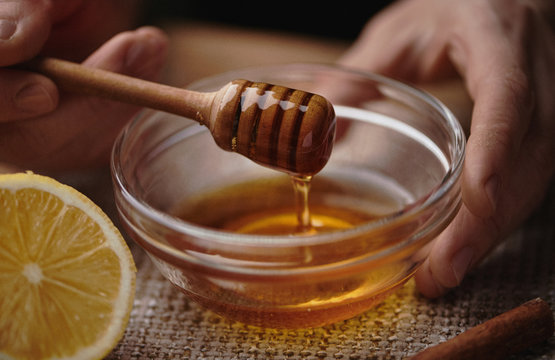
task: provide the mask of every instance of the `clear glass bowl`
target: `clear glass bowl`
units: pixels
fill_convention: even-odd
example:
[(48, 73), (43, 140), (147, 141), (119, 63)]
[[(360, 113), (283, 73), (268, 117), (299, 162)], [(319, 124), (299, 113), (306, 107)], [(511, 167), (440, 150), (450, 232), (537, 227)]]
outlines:
[(268, 219), (295, 219), (295, 195), (288, 175), (261, 166), (240, 155), (218, 149), (206, 128), (193, 121), (158, 111), (145, 111), (127, 126), (117, 140), (113, 151), (112, 164), (116, 203), (126, 231), (150, 256), (165, 277), (192, 299), (218, 314), (246, 323), (266, 327), (304, 328), (320, 326), (355, 316), (377, 304), (411, 277), (426, 256), (423, 247), (440, 233), (456, 214), (461, 202), (459, 179), (464, 157), (465, 137), (458, 122), (447, 108), (431, 96), (404, 84), (376, 75), (327, 65), (293, 64), (239, 70), (202, 80), (188, 87), (200, 91), (215, 91), (231, 80), (240, 78), (282, 85), (321, 94), (332, 102), (337, 116), (337, 135), (330, 160), (321, 172), (315, 175), (308, 197), (314, 223), (331, 223), (335, 230), (304, 234), (261, 235), (252, 230)]

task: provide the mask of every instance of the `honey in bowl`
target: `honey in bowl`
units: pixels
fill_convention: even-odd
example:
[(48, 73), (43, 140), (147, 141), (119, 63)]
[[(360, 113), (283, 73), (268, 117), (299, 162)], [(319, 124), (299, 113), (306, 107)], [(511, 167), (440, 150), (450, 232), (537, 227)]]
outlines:
[(357, 183), (356, 179), (340, 177), (332, 178), (324, 176), (316, 176), (310, 180), (284, 175), (277, 175), (273, 177), (242, 182), (189, 198), (171, 213), (188, 222), (215, 229), (245, 234), (264, 235), (311, 235), (349, 228), (375, 219), (398, 210), (408, 201), (409, 195), (401, 189), (397, 189), (392, 185), (379, 184), (385, 180), (376, 177), (374, 185), (381, 189), (374, 189)]
[[(235, 78), (250, 78), (320, 93), (333, 101), (336, 115), (349, 123), (347, 131), (342, 127), (326, 167), (312, 177), (310, 184), (300, 177), (296, 196), (290, 176), (261, 166), (243, 156), (224, 151), (214, 145), (210, 132), (195, 123), (162, 112), (147, 112), (130, 124), (116, 143), (113, 154), (113, 167), (116, 201), (123, 223), (131, 237), (146, 250), (164, 276), (190, 298), (225, 317), (260, 326), (294, 328), (319, 326), (352, 317), (370, 308), (411, 277), (423, 259), (423, 247), (444, 229), (460, 205), (459, 179), (464, 151), (464, 135), (458, 123), (444, 107), (416, 90), (380, 77), (327, 66), (295, 65), (246, 70), (204, 80), (191, 88), (208, 92)], [(338, 99), (321, 90), (322, 78), (337, 91), (356, 89)]]
[[(396, 184), (376, 174), (372, 182), (368, 182), (369, 173), (363, 183), (350, 172), (338, 172), (306, 179), (279, 174), (266, 178), (243, 182), (195, 196), (180, 204), (173, 214), (181, 219), (213, 229), (241, 234), (300, 237), (339, 231), (363, 224), (399, 210), (410, 200), (410, 195)], [(323, 282), (318, 276), (311, 280), (299, 275), (287, 282), (273, 282), (271, 278), (260, 281), (242, 279), (240, 274), (235, 279), (222, 280), (188, 274), (188, 286), (192, 291), (184, 291), (198, 302), (219, 313), (242, 322), (263, 326), (294, 328), (321, 325), (350, 317), (380, 301), (405, 280), (405, 276), (399, 277), (411, 265), (398, 263), (363, 273), (357, 276), (337, 277), (332, 276)], [(286, 251), (276, 254), (270, 250), (268, 254), (254, 257), (246, 256), (237, 261), (252, 267), (296, 268), (299, 264), (306, 266), (333, 263), (340, 257), (348, 258), (362, 248), (368, 248), (367, 240), (360, 237), (344, 248), (337, 249), (334, 245), (317, 249), (299, 246), (287, 255)], [(392, 239), (375, 237), (371, 245), (378, 249)], [(375, 291), (383, 287), (387, 288), (377, 296), (367, 297), (366, 293)]]

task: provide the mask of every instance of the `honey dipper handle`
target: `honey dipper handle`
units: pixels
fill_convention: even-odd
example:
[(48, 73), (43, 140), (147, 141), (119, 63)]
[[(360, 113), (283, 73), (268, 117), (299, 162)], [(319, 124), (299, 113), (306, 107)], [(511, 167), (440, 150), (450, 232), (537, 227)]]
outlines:
[(59, 86), (65, 90), (72, 92), (96, 96), (103, 98), (160, 110), (191, 118), (203, 123), (207, 117), (214, 93), (201, 93), (148, 81), (100, 69), (87, 67), (76, 63), (54, 58), (36, 58), (24, 64), (25, 69), (37, 72), (49, 77)]

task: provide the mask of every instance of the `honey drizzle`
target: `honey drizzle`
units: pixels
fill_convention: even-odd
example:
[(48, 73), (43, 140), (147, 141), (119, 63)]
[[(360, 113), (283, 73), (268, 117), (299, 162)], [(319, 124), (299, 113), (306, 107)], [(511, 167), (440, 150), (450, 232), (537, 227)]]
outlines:
[(297, 232), (301, 234), (306, 234), (314, 232), (315, 230), (313, 226), (309, 206), (308, 199), (309, 195), (312, 176), (291, 176), (295, 197), (296, 210), (298, 222), (298, 227)]

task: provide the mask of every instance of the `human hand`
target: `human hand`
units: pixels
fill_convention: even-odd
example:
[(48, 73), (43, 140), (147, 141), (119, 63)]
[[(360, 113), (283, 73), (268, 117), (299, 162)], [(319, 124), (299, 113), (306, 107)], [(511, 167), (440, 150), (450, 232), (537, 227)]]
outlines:
[(376, 72), (410, 82), (427, 82), (461, 75), (474, 104), (462, 178), (462, 208), (448, 228), (431, 244), (429, 255), (416, 275), (417, 288), (427, 297), (437, 297), (459, 284), (467, 272), (484, 258), (489, 252), (524, 220), (541, 200), (551, 182), (555, 169), (555, 104), (552, 87), (555, 82), (555, 5), (552, 1), (486, 0), (403, 0), (392, 5), (370, 21), (357, 41), (341, 60), (342, 64)]
[[(56, 2), (29, 0), (0, 2), (0, 26), (0, 73), (0, 162), (8, 163), (25, 169), (48, 170), (95, 166), (107, 160), (115, 136), (136, 111), (136, 107), (100, 99), (61, 92), (51, 80), (41, 75), (6, 67), (29, 59), (38, 54), (68, 58), (78, 61), (85, 57), (84, 65), (152, 80), (156, 77), (166, 57), (167, 38), (160, 30), (150, 27), (120, 33), (108, 40), (111, 35), (129, 24), (123, 5), (128, 1), (115, 2), (108, 0), (60, 0)], [(107, 41), (91, 54), (92, 47)]]

